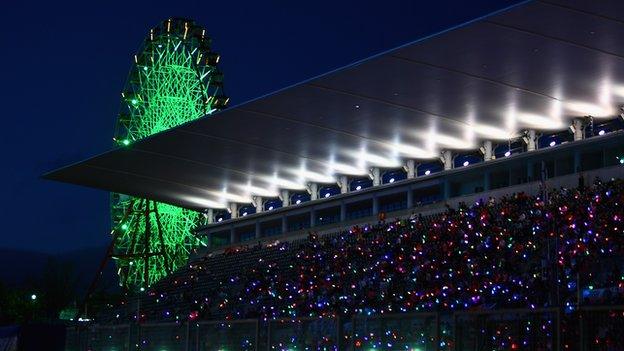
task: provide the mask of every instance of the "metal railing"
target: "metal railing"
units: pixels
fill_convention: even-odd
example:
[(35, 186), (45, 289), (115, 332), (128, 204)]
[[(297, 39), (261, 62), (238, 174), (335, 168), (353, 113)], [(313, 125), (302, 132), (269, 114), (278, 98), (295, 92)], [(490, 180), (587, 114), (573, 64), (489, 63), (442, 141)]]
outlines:
[(624, 350), (624, 306), (582, 306), (576, 310), (565, 312), (557, 308), (478, 310), (447, 312), (401, 313), (365, 316), (359, 315), (348, 318), (319, 318), (279, 319), (264, 321), (253, 319), (240, 320), (154, 323), (113, 325), (71, 326), (67, 328), (66, 341), (66, 351), (110, 351), (151, 350), (184, 351), (267, 350), (271, 351), (302, 350), (399, 350), (422, 351), (540, 350)]

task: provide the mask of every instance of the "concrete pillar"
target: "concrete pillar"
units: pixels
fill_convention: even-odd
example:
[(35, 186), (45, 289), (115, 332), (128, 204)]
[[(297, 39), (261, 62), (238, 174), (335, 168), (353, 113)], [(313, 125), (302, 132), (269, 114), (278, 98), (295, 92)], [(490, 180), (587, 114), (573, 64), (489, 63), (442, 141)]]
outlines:
[(484, 161), (489, 161), (493, 159), (492, 144), (492, 142), (488, 140), (483, 142), (482, 150), (483, 152)]
[(414, 193), (413, 189), (408, 189), (407, 192), (407, 198), (406, 196), (407, 202), (407, 208), (409, 209), (414, 207)]
[(576, 173), (581, 172), (582, 168), (581, 161), (581, 154), (579, 150), (574, 150), (574, 155), (573, 153), (574, 159), (574, 172)]
[(207, 208), (206, 214), (207, 224), (211, 224), (214, 223), (214, 210), (210, 208), (208, 210)]
[(413, 160), (407, 160), (406, 163), (405, 168), (407, 175), (407, 179), (411, 179), (415, 178), (416, 171), (415, 168), (415, 161)]
[(230, 203), (229, 206), (229, 210), (231, 214), (231, 218), (234, 219), (238, 218), (238, 204), (236, 203)]
[(346, 204), (343, 202), (341, 202), (340, 207), (340, 221), (343, 222), (346, 220)]
[(315, 209), (311, 209), (310, 214), (310, 227), (312, 228), (316, 226), (316, 211)]
[(535, 130), (529, 130), (526, 135), (527, 151), (535, 151), (537, 148), (537, 136)]
[(373, 182), (373, 186), (377, 186), (381, 184), (381, 173), (379, 168), (375, 167), (376, 168), (372, 168), (371, 173)]
[(448, 150), (444, 150), (441, 154), (441, 162), (443, 163), (444, 169), (445, 170), (449, 170), (453, 168), (453, 156), (452, 151)]
[(237, 243), (236, 235), (236, 231), (233, 225), (230, 229), (230, 244), (233, 244)]
[(372, 200), (373, 201), (372, 208), (372, 214), (376, 216), (379, 212), (379, 200), (377, 196), (374, 196)]
[(259, 196), (255, 196), (253, 199), (253, 203), (256, 209), (256, 213), (260, 213), (264, 211), (264, 207), (263, 198)]
[(290, 205), (290, 194), (288, 190), (284, 189), (285, 190), (282, 190), (280, 195), (282, 202), (282, 206), (285, 207), (286, 207)]
[(584, 124), (582, 119), (578, 118), (577, 118), (573, 120), (572, 127), (574, 135), (574, 141), (584, 140)]
[(287, 217), (285, 214), (283, 217), (282, 215), (281, 222), (282, 230), (282, 234), (284, 234), (288, 232), (288, 228)]
[(343, 194), (348, 193), (349, 189), (349, 184), (348, 177), (346, 176), (341, 176), (339, 177), (338, 186), (339, 184), (341, 194)]
[(262, 235), (261, 230), (261, 226), (259, 221), (258, 219), (255, 223), (255, 237), (256, 239), (260, 239)]
[(451, 196), (451, 193), (450, 182), (446, 176), (443, 183), (443, 198), (444, 200), (448, 200)]
[(311, 196), (311, 201), (319, 199), (318, 198), (318, 184), (314, 183), (310, 183), (309, 186), (308, 190)]

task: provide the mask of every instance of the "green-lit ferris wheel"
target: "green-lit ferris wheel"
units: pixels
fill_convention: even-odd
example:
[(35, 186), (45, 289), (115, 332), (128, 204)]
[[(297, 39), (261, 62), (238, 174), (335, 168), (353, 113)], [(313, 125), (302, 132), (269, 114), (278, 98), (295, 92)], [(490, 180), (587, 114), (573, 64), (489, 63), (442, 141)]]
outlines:
[[(219, 55), (211, 51), (210, 40), (203, 29), (188, 19), (169, 19), (152, 29), (137, 54), (123, 91), (121, 107), (116, 126), (114, 140), (119, 147), (131, 147), (134, 142), (221, 109), (227, 104), (228, 99), (223, 95), (222, 86), (223, 76), (217, 67)], [(197, 212), (154, 201), (118, 194), (111, 194), (111, 210), (114, 238), (112, 257), (116, 260), (121, 285), (133, 290), (146, 288), (186, 262), (190, 252), (201, 243), (192, 235), (192, 230), (204, 218)]]

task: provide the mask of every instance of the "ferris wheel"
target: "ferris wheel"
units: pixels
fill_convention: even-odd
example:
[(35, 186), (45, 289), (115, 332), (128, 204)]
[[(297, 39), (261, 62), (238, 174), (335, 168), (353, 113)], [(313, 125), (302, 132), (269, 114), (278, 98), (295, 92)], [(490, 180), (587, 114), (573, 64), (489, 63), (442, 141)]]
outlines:
[[(223, 76), (217, 67), (220, 56), (211, 50), (211, 42), (204, 29), (188, 19), (174, 18), (164, 21), (150, 31), (134, 61), (122, 93), (121, 109), (117, 121), (113, 140), (118, 147), (130, 147), (137, 141), (224, 108), (229, 100), (223, 94)], [(111, 196), (111, 209), (113, 241), (110, 256), (115, 259), (121, 285), (129, 289), (144, 289), (186, 263), (191, 251), (201, 244), (192, 233), (193, 228), (202, 222), (203, 216), (197, 212), (150, 200), (114, 193)]]

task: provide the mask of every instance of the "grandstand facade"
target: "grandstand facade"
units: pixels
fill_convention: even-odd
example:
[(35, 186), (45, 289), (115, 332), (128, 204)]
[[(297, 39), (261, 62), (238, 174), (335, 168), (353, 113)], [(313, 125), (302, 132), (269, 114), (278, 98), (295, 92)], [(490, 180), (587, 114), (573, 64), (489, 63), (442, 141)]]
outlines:
[(617, 1), (552, 1), (529, 1), (195, 121), (45, 175), (49, 178), (112, 191), (201, 211), (209, 223), (195, 230), (206, 245), (182, 268), (138, 294), (131, 294), (68, 330), (68, 350), (620, 350), (624, 349), (624, 209), (624, 45), (624, 4)]

